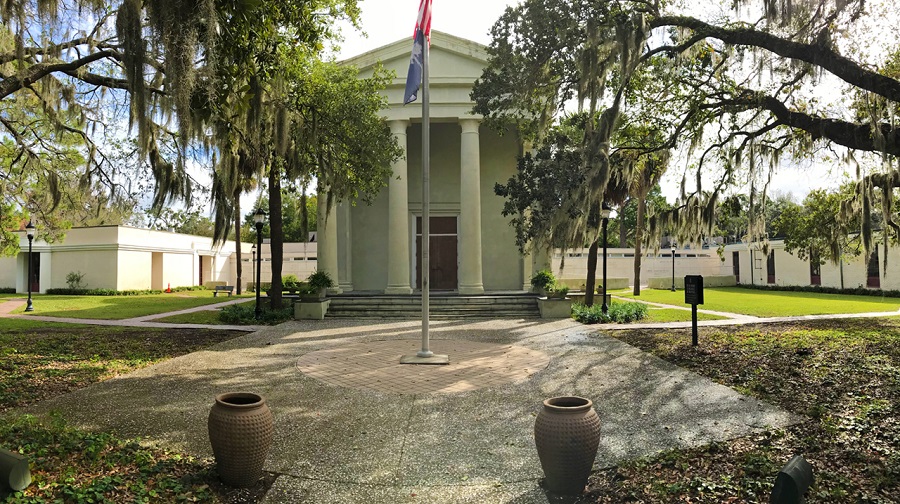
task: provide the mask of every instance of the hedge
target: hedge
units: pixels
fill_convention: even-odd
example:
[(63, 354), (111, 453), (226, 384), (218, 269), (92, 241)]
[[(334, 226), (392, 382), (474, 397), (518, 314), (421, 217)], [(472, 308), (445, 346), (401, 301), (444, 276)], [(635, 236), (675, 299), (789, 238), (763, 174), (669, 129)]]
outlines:
[(885, 290), (860, 287), (844, 289), (833, 287), (809, 286), (788, 286), (766, 285), (759, 285), (739, 284), (737, 287), (754, 290), (782, 291), (793, 292), (803, 292), (829, 294), (854, 295), (878, 297), (896, 297), (900, 298), (900, 290)]
[[(103, 288), (91, 289), (52, 288), (46, 290), (46, 294), (57, 295), (73, 295), (96, 296), (135, 296), (142, 295), (161, 294), (165, 292), (161, 290), (124, 290), (120, 291), (112, 289), (101, 289)], [(207, 290), (206, 286), (183, 286), (170, 289), (173, 292), (193, 291), (202, 290)]]

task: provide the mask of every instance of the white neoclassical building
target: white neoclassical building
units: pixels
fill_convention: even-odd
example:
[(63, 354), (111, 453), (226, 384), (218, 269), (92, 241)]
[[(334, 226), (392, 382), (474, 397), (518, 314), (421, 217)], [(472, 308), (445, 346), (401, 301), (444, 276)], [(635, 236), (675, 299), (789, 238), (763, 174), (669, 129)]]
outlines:
[[(487, 53), (483, 45), (433, 30), (430, 57), (431, 168), (430, 173), (430, 277), (432, 290), (456, 291), (461, 294), (480, 294), (486, 291), (521, 290), (529, 288), (533, 260), (518, 253), (512, 228), (501, 214), (504, 199), (494, 194), (494, 183), (505, 183), (516, 171), (516, 158), (521, 149), (520, 139), (513, 130), (502, 135), (481, 125), (481, 117), (472, 113), (471, 88), (487, 63)], [(404, 39), (344, 61), (359, 68), (361, 76), (370, 76), (376, 63), (396, 72), (396, 77), (385, 91), (389, 104), (384, 114), (405, 155), (393, 165), (393, 175), (371, 206), (342, 203), (332, 209), (326, 222), (326, 197), (320, 197), (318, 267), (331, 273), (340, 282), (336, 292), (355, 291), (382, 292), (386, 294), (409, 294), (420, 287), (420, 257), (422, 202), (422, 101), (403, 106), (402, 102), (412, 43), (411, 39)]]

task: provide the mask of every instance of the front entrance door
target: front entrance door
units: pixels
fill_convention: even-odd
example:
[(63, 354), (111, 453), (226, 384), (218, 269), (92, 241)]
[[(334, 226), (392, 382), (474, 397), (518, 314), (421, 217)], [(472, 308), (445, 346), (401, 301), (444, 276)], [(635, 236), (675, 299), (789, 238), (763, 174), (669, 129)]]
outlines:
[[(429, 253), (430, 257), (430, 290), (454, 290), (458, 288), (458, 262), (457, 239), (457, 217), (430, 217), (429, 241), (430, 247)], [(422, 219), (420, 215), (416, 219), (416, 263), (415, 267), (416, 275), (416, 288), (421, 289), (421, 247)]]
[(739, 252), (734, 251), (732, 255), (733, 267), (733, 273), (736, 279), (736, 283), (741, 284), (740, 273)]

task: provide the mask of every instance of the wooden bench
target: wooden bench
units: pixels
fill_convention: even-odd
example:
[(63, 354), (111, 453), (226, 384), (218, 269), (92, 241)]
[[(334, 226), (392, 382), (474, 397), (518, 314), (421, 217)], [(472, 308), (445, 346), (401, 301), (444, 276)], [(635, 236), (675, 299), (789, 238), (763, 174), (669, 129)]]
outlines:
[(218, 285), (214, 287), (214, 297), (217, 297), (218, 292), (227, 292), (228, 296), (232, 295), (234, 290), (234, 286), (222, 285)]

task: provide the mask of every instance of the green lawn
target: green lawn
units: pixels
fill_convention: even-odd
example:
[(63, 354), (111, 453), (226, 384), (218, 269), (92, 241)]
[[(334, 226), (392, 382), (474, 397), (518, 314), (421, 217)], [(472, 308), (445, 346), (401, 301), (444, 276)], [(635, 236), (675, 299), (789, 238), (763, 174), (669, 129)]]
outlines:
[[(678, 322), (687, 321), (692, 321), (691, 311), (685, 310), (649, 307), (647, 317), (637, 322), (638, 323)], [(702, 313), (698, 313), (698, 321), (711, 320), (721, 320), (727, 318), (721, 316)]]
[[(709, 310), (736, 313), (762, 317), (781, 316), (897, 311), (900, 307), (900, 298), (891, 298), (798, 292), (762, 291), (735, 287), (724, 287), (720, 288), (706, 288), (704, 293), (705, 303), (699, 308)], [(683, 289), (673, 292), (668, 290), (642, 289), (639, 300), (667, 304), (685, 306)], [(631, 291), (613, 291), (614, 295), (633, 298)]]
[[(226, 301), (228, 297), (214, 297), (210, 291), (194, 291), (192, 292), (130, 296), (81, 296), (41, 295), (32, 297), (35, 310), (32, 315), (79, 318), (118, 320), (179, 310)], [(24, 307), (14, 310), (14, 313), (24, 313)]]

